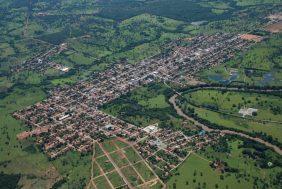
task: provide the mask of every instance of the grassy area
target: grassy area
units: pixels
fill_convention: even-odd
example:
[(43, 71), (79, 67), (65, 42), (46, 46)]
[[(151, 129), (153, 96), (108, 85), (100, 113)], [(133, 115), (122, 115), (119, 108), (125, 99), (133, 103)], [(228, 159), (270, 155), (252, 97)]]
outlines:
[(0, 77), (0, 92), (5, 92), (6, 91), (13, 86), (13, 83), (6, 77)]
[(158, 95), (158, 96), (151, 98), (147, 100), (140, 100), (138, 103), (143, 106), (150, 108), (165, 108), (169, 107), (169, 105), (165, 100), (165, 96), (163, 95)]
[[(242, 141), (236, 140), (232, 140), (227, 143), (231, 152), (218, 152), (215, 148), (211, 147), (196, 154), (191, 154), (179, 168), (174, 172), (173, 176), (169, 179), (168, 184), (168, 188), (184, 188), (182, 189), (189, 188), (227, 188), (232, 189), (239, 188), (252, 188), (256, 186), (259, 188), (267, 187), (268, 188), (279, 188), (279, 186), (272, 184), (272, 181), (276, 179), (276, 176), (279, 171), (281, 171), (281, 167), (267, 168), (261, 168), (257, 166), (256, 161), (246, 156), (244, 156), (242, 152), (245, 149), (240, 147)], [(228, 171), (222, 172), (218, 170), (211, 167), (210, 165), (212, 161), (217, 159), (226, 162), (228, 167), (236, 169), (236, 172), (232, 172)]]
[(192, 92), (185, 95), (185, 98), (191, 103), (197, 106), (224, 112), (234, 115), (238, 116), (242, 115), (238, 113), (241, 108), (253, 108), (258, 109), (257, 115), (247, 117), (257, 120), (273, 121), (282, 122), (281, 114), (281, 110), (280, 110), (282, 106), (281, 97), (272, 95), (254, 93), (236, 92), (227, 91), (207, 90), (197, 90), (199, 91)]
[(93, 162), (93, 172), (92, 170), (93, 174), (93, 177), (96, 177), (101, 175), (102, 174), (101, 170), (100, 170), (97, 162)]
[[(244, 54), (240, 54), (230, 61), (224, 64), (214, 68), (207, 70), (202, 71), (204, 72), (199, 73), (199, 77), (207, 82), (216, 83), (230, 83), (231, 81), (235, 84), (242, 83), (248, 85), (271, 86), (281, 86), (281, 81), (282, 77), (281, 70), (281, 56), (279, 52), (281, 52), (281, 47), (282, 37), (281, 33), (273, 36), (269, 39), (256, 45), (249, 50)], [(229, 75), (232, 68), (233, 69), (237, 70), (238, 74), (235, 79), (230, 80), (231, 76)]]
[(131, 163), (133, 164), (141, 160), (141, 159), (137, 153), (136, 153), (132, 147), (128, 147), (130, 148), (127, 148), (123, 150), (125, 154)]
[(95, 179), (94, 178), (94, 182), (97, 188), (100, 189), (111, 189), (111, 187), (106, 179), (106, 177), (104, 176), (100, 176), (102, 177), (99, 177)]
[(122, 151), (120, 150), (116, 152), (111, 154), (110, 156), (112, 157), (114, 161), (117, 165), (117, 166), (122, 167), (129, 164), (129, 163), (126, 158), (126, 157)]
[[(262, 132), (273, 137), (275, 139), (281, 142), (281, 131), (282, 127), (281, 122), (281, 97), (277, 96), (253, 93), (237, 92), (226, 92), (214, 90), (198, 90), (184, 95), (187, 103), (183, 104), (182, 108), (186, 110), (189, 106), (193, 108), (198, 117), (228, 128), (232, 128), (244, 131), (251, 132)], [(248, 116), (244, 118), (238, 113), (241, 108), (254, 108), (258, 109), (257, 113), (253, 116)]]
[(121, 141), (117, 140), (116, 139), (115, 143), (119, 148), (123, 148), (128, 146), (129, 145)]
[(117, 171), (113, 172), (107, 175), (110, 181), (113, 185), (113, 186), (117, 188), (125, 184), (123, 180), (117, 172), (115, 172)]
[[(0, 142), (0, 151), (1, 155), (0, 162), (0, 171), (6, 174), (10, 175), (16, 174), (20, 176), (21, 180), (21, 184), (24, 186), (28, 186), (30, 182), (34, 182), (34, 186), (39, 188), (45, 185), (52, 185), (56, 179), (60, 178), (59, 174), (52, 164), (48, 160), (39, 150), (34, 144), (33, 138), (25, 141), (20, 141), (16, 139), (16, 135), (21, 132), (28, 129), (23, 123), (15, 119), (10, 114), (15, 111), (39, 101), (43, 100), (45, 96), (44, 92), (37, 88), (32, 88), (30, 89), (16, 89), (10, 94), (4, 98), (0, 99), (0, 129), (1, 133)], [(48, 176), (44, 179), (41, 178), (46, 174), (48, 170), (52, 175), (53, 173), (53, 178)]]
[(66, 188), (83, 188), (89, 180), (91, 175), (91, 158), (92, 154), (88, 154), (84, 155), (77, 152), (71, 151), (64, 155), (53, 161), (52, 162), (59, 172), (66, 180), (66, 182), (59, 187), (63, 189)]
[(47, 157), (40, 151), (40, 148), (35, 145), (35, 139), (32, 138), (24, 141), (20, 141), (16, 139), (16, 135), (21, 132), (30, 129), (19, 121), (14, 119), (11, 115), (14, 111), (18, 110), (42, 100), (45, 98), (45, 93), (39, 88), (17, 89), (16, 87), (11, 94), (0, 100), (0, 129), (2, 134), (0, 138), (0, 148), (1, 154), (0, 165), (0, 171), (2, 171), (6, 174), (16, 174), (20, 175), (20, 179), (19, 184), (23, 186), (31, 188), (31, 187), (40, 188), (47, 186), (51, 186), (56, 182), (64, 178), (65, 182), (60, 186), (63, 188), (78, 188), (84, 185), (90, 174), (90, 165), (91, 160), (89, 156), (81, 156), (79, 153), (71, 152), (53, 161), (49, 161)]
[(136, 169), (144, 179), (146, 181), (154, 179), (155, 177), (154, 175), (145, 164), (144, 162), (140, 162), (136, 164), (135, 167)]
[[(145, 181), (151, 180), (155, 178), (154, 174), (151, 171), (142, 160), (138, 154), (130, 147), (126, 144), (122, 142), (115, 139), (106, 141), (107, 144), (111, 144), (113, 146), (117, 146), (124, 149), (120, 149), (114, 152), (112, 148), (107, 148), (106, 152), (107, 151), (116, 165), (120, 168), (122, 172), (125, 176), (127, 180), (135, 186), (143, 183), (142, 179), (138, 176), (137, 172), (142, 176)], [(100, 151), (100, 149), (96, 147), (97, 153), (96, 159), (94, 163), (93, 175), (98, 178), (93, 181), (100, 183), (107, 181), (101, 181), (100, 179), (104, 180), (99, 177), (103, 174), (99, 169), (100, 166), (106, 174), (113, 186), (118, 187), (124, 185), (124, 182), (121, 177), (115, 169), (114, 171), (114, 166), (104, 153)]]
[(128, 180), (133, 186), (136, 186), (142, 184), (142, 182), (140, 178), (139, 178), (137, 174), (132, 167), (126, 167), (121, 169), (122, 172)]
[(172, 92), (168, 87), (160, 83), (155, 84), (151, 84), (147, 86), (141, 87), (131, 92), (130, 93), (119, 98), (110, 103), (103, 106), (102, 110), (108, 113), (118, 117), (139, 126), (146, 126), (150, 124), (157, 123), (161, 124), (166, 125), (180, 126), (181, 121), (178, 117), (174, 111), (169, 105), (167, 96)]
[(2, 151), (1, 160), (3, 161), (11, 159), (16, 156), (20, 156), (22, 152), (20, 142), (16, 139), (16, 135), (24, 130), (27, 130), (28, 128), (23, 126), (25, 125), (11, 116), (14, 111), (19, 110), (27, 106), (35, 103), (44, 99), (45, 95), (43, 91), (37, 88), (33, 88), (31, 89), (15, 89), (15, 91), (4, 98), (0, 100), (0, 104), (1, 130), (5, 133), (5, 137), (1, 137), (1, 147)]
[(109, 140), (104, 142), (103, 141), (103, 145), (102, 143), (104, 149), (108, 152), (112, 152), (118, 149), (116, 147), (114, 144), (114, 141), (113, 140)]
[(113, 170), (114, 168), (114, 167), (110, 161), (106, 156), (102, 156), (102, 157), (97, 158), (97, 161), (102, 168), (104, 172), (108, 172)]
[(103, 155), (104, 153), (100, 147), (96, 142), (95, 144), (95, 156), (93, 157), (98, 157)]
[(250, 6), (259, 5), (274, 4), (281, 4), (281, 1), (277, 0), (236, 0), (237, 4), (237, 5), (242, 6)]

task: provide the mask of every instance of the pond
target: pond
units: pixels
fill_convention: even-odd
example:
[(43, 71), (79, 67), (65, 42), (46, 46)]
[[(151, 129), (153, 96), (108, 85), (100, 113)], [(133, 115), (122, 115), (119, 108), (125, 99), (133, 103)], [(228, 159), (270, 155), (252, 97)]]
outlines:
[(267, 84), (272, 81), (274, 80), (274, 78), (273, 74), (269, 72), (270, 73), (265, 73), (263, 76), (263, 78), (260, 83), (263, 85)]
[(239, 73), (235, 72), (236, 73), (232, 73), (227, 79), (225, 78), (220, 74), (216, 74), (208, 76), (208, 79), (211, 81), (217, 82), (223, 84), (228, 84), (234, 81), (239, 77)]

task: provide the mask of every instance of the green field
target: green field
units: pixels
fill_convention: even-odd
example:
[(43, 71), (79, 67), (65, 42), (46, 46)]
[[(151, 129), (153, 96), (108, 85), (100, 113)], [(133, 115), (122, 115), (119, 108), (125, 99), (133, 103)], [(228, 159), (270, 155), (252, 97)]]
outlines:
[(151, 172), (145, 164), (144, 162), (140, 162), (136, 164), (135, 167), (136, 169), (144, 179), (146, 181), (151, 180), (155, 178), (154, 174)]
[(106, 176), (103, 176), (99, 177), (95, 179), (94, 180), (95, 184), (98, 189), (111, 189), (111, 187), (105, 177)]
[(123, 154), (125, 154), (120, 150), (116, 152), (115, 152), (110, 155), (113, 159), (114, 161), (117, 165), (117, 166), (122, 167), (128, 165), (129, 165), (129, 163)]
[(107, 157), (105, 156), (97, 158), (97, 161), (102, 168), (104, 172), (109, 172), (113, 170), (114, 168), (114, 167)]
[(162, 125), (174, 125), (175, 127), (180, 126), (181, 120), (174, 111), (168, 101), (168, 96), (173, 93), (168, 87), (160, 83), (152, 84), (147, 86), (141, 87), (131, 92), (130, 93), (119, 98), (110, 103), (103, 106), (102, 110), (108, 113), (118, 117), (139, 126), (146, 126), (150, 124), (158, 123)]
[(237, 5), (241, 6), (245, 6), (260, 5), (275, 4), (281, 4), (281, 1), (279, 0), (236, 0), (237, 4)]
[(116, 171), (107, 175), (109, 179), (113, 185), (115, 187), (119, 187), (125, 184), (123, 180)]
[(19, 174), (21, 178), (19, 184), (26, 187), (30, 187), (41, 188), (46, 186), (50, 186), (62, 179), (65, 181), (61, 184), (61, 188), (82, 187), (90, 175), (90, 158), (88, 155), (82, 156), (78, 153), (71, 152), (64, 156), (59, 158), (54, 161), (49, 161), (47, 157), (42, 153), (40, 148), (34, 144), (35, 140), (36, 139), (32, 138), (24, 141), (20, 141), (15, 138), (17, 134), (25, 130), (29, 130), (29, 128), (19, 121), (14, 119), (11, 115), (14, 111), (18, 110), (42, 100), (45, 98), (45, 93), (39, 88), (22, 89), (16, 88), (13, 93), (9, 94), (4, 98), (0, 100), (0, 125), (2, 136), (0, 139), (0, 150), (1, 154), (0, 163), (1, 161), (0, 170), (9, 175)]
[[(168, 188), (181, 188), (185, 189), (192, 188), (221, 188), (225, 189), (246, 188), (252, 188), (256, 186), (258, 188), (279, 188), (280, 185), (273, 185), (273, 181), (277, 184), (276, 175), (281, 171), (281, 167), (265, 168), (261, 168), (257, 166), (256, 160), (243, 155), (242, 151), (248, 148), (239, 148), (242, 141), (235, 140), (231, 140), (228, 144), (228, 148), (232, 151), (229, 153), (217, 151), (216, 148), (210, 147), (205, 150), (190, 155), (180, 167), (174, 172), (173, 176), (169, 179), (168, 184)], [(228, 171), (222, 172), (211, 167), (210, 163), (217, 159), (219, 159), (227, 163), (228, 168), (234, 168), (234, 171)]]
[(135, 171), (132, 167), (126, 167), (121, 169), (122, 172), (128, 180), (133, 186), (137, 186), (141, 184), (142, 184), (142, 183), (141, 179), (140, 179)]
[(110, 140), (107, 141), (103, 142), (103, 144), (102, 144), (104, 149), (108, 152), (112, 152), (118, 149), (116, 147), (114, 144), (114, 141)]
[(212, 109), (237, 116), (242, 115), (238, 113), (241, 108), (253, 108), (258, 109), (257, 116), (250, 116), (247, 118), (253, 118), (254, 120), (265, 121), (271, 121), (282, 122), (281, 114), (282, 114), (281, 110), (280, 110), (282, 106), (281, 97), (272, 95), (254, 93), (242, 92), (223, 91), (211, 90), (199, 90), (186, 94), (184, 97), (193, 105), (209, 109)]
[[(182, 106), (182, 108), (187, 110), (188, 107), (193, 108), (197, 116), (203, 119), (207, 120), (211, 122), (227, 128), (231, 128), (248, 132), (262, 132), (273, 137), (275, 139), (281, 142), (281, 132), (282, 126), (281, 121), (281, 97), (272, 95), (242, 92), (234, 92), (228, 91), (226, 92), (214, 90), (198, 90), (193, 92), (185, 94), (184, 97), (187, 101)], [(244, 118), (238, 113), (241, 108), (254, 108), (258, 109), (256, 116), (247, 116)]]

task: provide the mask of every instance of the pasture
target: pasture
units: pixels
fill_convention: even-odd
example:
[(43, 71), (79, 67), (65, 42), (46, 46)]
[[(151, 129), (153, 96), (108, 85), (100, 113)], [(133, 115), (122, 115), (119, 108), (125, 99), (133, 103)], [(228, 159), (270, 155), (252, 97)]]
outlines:
[[(280, 96), (263, 94), (243, 92), (220, 91), (216, 90), (198, 90), (193, 92), (184, 94), (184, 98), (186, 99), (186, 103), (182, 107), (183, 109), (190, 107), (194, 108), (196, 115), (201, 118), (225, 127), (228, 128), (232, 128), (252, 133), (253, 132), (262, 132), (273, 137), (275, 139), (281, 142), (281, 131), (282, 127), (281, 112), (280, 110), (282, 105)], [(238, 113), (241, 108), (253, 108), (258, 109), (257, 113), (252, 116), (248, 116), (243, 118), (241, 114)]]
[[(228, 189), (239, 188), (250, 188), (255, 187), (261, 188), (265, 187), (274, 188), (279, 188), (278, 184), (275, 180), (279, 171), (279, 167), (270, 168), (259, 168), (255, 160), (247, 156), (243, 155), (242, 151), (248, 148), (241, 147), (242, 141), (239, 140), (229, 139), (228, 144), (228, 148), (230, 152), (226, 151), (220, 152), (213, 147), (208, 147), (207, 149), (191, 154), (179, 168), (174, 172), (172, 177), (168, 180), (168, 188), (170, 189), (181, 188), (185, 189), (192, 188), (218, 188), (223, 189), (230, 188)], [(223, 172), (218, 169), (212, 168), (210, 164), (217, 159), (220, 159), (221, 161), (226, 162), (226, 168), (230, 167)], [(276, 184), (272, 183), (276, 182)]]

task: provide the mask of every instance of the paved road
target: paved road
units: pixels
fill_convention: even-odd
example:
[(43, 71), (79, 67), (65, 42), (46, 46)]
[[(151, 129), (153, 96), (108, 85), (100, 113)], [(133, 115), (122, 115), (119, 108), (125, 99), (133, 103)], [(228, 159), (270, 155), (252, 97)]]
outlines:
[(221, 130), (209, 128), (209, 127), (201, 123), (194, 119), (195, 118), (190, 117), (183, 112), (180, 107), (177, 106), (176, 101), (177, 96), (179, 96), (179, 94), (174, 94), (169, 100), (169, 101), (173, 106), (177, 113), (179, 115), (184, 118), (193, 122), (194, 122), (195, 125), (200, 127), (207, 132), (216, 131), (220, 132), (224, 134), (236, 135), (252, 140), (260, 143), (265, 145), (266, 146), (271, 148), (276, 152), (281, 155), (282, 155), (282, 150), (277, 146), (263, 140), (259, 138), (249, 136), (249, 135), (242, 133), (234, 131), (228, 130)]

